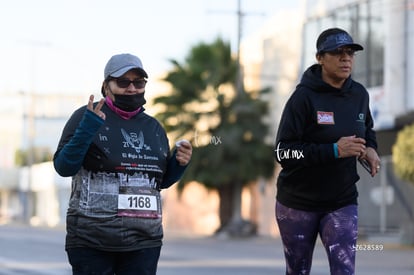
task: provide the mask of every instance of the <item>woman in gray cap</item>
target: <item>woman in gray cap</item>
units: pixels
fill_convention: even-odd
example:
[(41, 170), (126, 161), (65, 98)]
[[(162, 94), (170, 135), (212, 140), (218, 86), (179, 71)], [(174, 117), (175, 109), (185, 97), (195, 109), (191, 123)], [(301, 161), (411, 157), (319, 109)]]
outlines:
[(163, 235), (160, 190), (168, 187), (180, 179), (191, 158), (192, 148), (190, 142), (182, 141), (171, 154), (168, 139), (164, 130), (157, 120), (145, 113), (144, 108), (145, 101), (144, 94), (148, 76), (139, 58), (130, 54), (119, 54), (111, 57), (104, 70), (104, 81), (101, 89), (103, 97), (99, 102), (94, 102), (94, 96), (90, 96), (88, 104), (75, 111), (64, 127), (54, 158), (55, 169), (62, 177), (72, 176), (72, 189), (66, 221), (67, 231), (65, 248), (74, 274), (145, 274), (152, 275), (156, 273)]
[(356, 183), (359, 179), (357, 172), (357, 160), (364, 161), (372, 177), (380, 170), (380, 160), (376, 151), (377, 145), (373, 122), (369, 106), (369, 94), (363, 86), (350, 77), (354, 61), (354, 53), (364, 49), (361, 45), (354, 43), (352, 38), (344, 29), (332, 28), (324, 31), (318, 36), (316, 58), (318, 63), (311, 66), (305, 71), (299, 84), (287, 102), (281, 118), (276, 140), (275, 157), (282, 167), (277, 183), (276, 218), (283, 243), (286, 262), (286, 274), (310, 274), (313, 252), (318, 234), (328, 254), (331, 274), (355, 274), (355, 255), (357, 235), (357, 190)]

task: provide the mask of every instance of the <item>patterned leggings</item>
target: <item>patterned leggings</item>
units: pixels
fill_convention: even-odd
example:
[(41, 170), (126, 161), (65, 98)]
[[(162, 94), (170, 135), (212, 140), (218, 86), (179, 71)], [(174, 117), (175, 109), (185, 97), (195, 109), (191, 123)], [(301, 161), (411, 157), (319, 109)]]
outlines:
[(303, 211), (286, 207), (278, 202), (276, 202), (276, 218), (284, 247), (284, 251), (286, 263), (286, 275), (305, 275), (310, 274), (313, 253), (317, 237), (319, 235), (327, 253), (329, 262), (331, 275), (355, 274), (355, 248), (357, 237), (357, 224), (358, 214), (356, 205), (349, 205), (331, 212), (313, 212)]

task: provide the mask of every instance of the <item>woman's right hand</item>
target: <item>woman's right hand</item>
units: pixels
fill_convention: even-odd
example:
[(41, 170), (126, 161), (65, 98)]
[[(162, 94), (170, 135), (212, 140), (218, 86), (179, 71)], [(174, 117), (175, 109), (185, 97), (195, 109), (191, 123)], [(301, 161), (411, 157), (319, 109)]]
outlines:
[(360, 157), (364, 155), (365, 153), (366, 146), (365, 145), (366, 141), (362, 138), (359, 138), (354, 135), (354, 136), (341, 137), (337, 142), (338, 150), (338, 156), (339, 158), (352, 157), (357, 156), (355, 157)]
[(105, 101), (105, 99), (103, 98), (101, 99), (95, 107), (95, 108), (93, 107), (94, 97), (93, 95), (90, 95), (89, 100), (87, 105), (87, 109), (91, 111), (104, 120), (105, 120), (106, 116), (104, 112), (101, 111), (101, 109)]

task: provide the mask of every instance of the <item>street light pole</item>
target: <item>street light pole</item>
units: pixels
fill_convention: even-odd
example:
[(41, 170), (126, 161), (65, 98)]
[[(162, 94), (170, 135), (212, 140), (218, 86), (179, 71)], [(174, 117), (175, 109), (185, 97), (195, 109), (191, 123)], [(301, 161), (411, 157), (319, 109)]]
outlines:
[(237, 28), (237, 55), (236, 59), (237, 65), (237, 74), (236, 85), (237, 93), (239, 96), (243, 93), (244, 93), (243, 77), (240, 58), (240, 49), (242, 32), (242, 28), (243, 18), (244, 14), (241, 9), (241, 0), (238, 0), (237, 19), (238, 23)]
[(33, 186), (32, 171), (35, 160), (34, 154), (35, 152), (35, 142), (34, 142), (36, 133), (35, 128), (36, 108), (36, 97), (35, 93), (36, 85), (36, 81), (37, 49), (41, 47), (48, 47), (52, 44), (48, 42), (32, 40), (25, 40), (21, 42), (29, 46), (31, 50), (31, 60), (29, 76), (30, 74), (30, 87), (28, 93), (22, 93), (26, 104), (24, 110), (25, 114), (24, 117), (24, 121), (26, 125), (26, 133), (24, 138), (25, 144), (27, 147), (26, 154), (27, 152), (27, 161), (26, 165), (27, 173), (25, 174), (27, 182), (26, 188), (27, 190), (22, 192), (23, 194), (23, 211), (22, 216), (24, 222), (30, 223), (32, 216), (36, 213), (35, 194), (33, 191)]

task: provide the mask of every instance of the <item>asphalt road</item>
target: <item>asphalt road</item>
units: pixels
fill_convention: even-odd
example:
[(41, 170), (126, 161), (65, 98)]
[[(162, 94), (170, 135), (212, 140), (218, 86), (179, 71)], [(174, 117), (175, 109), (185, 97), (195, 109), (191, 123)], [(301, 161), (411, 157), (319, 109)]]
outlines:
[[(159, 264), (158, 275), (255, 275), (284, 274), (285, 268), (281, 243), (279, 238), (263, 237), (258, 237), (247, 239), (230, 239), (200, 236), (180, 236), (166, 232), (164, 244)], [(37, 228), (20, 225), (0, 225), (0, 275), (23, 275), (27, 274), (36, 275), (59, 275), (72, 274), (63, 248), (65, 232), (63, 228)], [(368, 275), (388, 275), (392, 274), (405, 275), (414, 275), (414, 247), (405, 247), (400, 245), (378, 241), (361, 242), (361, 248), (357, 255), (357, 274)], [(319, 242), (314, 253), (312, 275), (325, 275), (330, 273), (324, 250)], [(383, 245), (383, 250), (363, 250), (364, 245)]]

